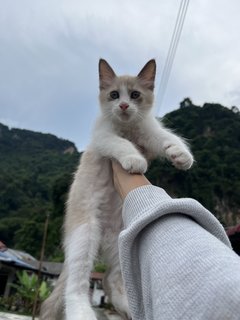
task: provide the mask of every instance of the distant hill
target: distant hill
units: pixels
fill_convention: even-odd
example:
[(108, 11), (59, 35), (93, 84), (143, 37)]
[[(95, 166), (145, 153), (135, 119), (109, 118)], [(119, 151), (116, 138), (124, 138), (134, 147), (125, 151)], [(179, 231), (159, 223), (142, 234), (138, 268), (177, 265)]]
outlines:
[[(4, 241), (8, 246), (25, 250), (38, 257), (41, 245), (43, 229), (46, 214), (50, 212), (50, 222), (46, 253), (47, 258), (57, 261), (63, 257), (60, 246), (62, 220), (66, 195), (72, 180), (72, 175), (77, 165), (80, 156), (73, 143), (56, 137), (50, 134), (45, 134), (19, 129), (10, 129), (0, 123), (0, 240)], [(155, 184), (164, 187), (171, 195), (179, 197), (192, 197), (198, 200), (215, 214), (225, 226), (233, 225), (240, 221), (240, 114), (236, 107), (229, 109), (217, 104), (206, 103), (201, 107), (194, 105), (189, 98), (180, 103), (179, 109), (166, 115), (163, 120), (167, 127), (173, 128), (176, 132), (188, 139), (196, 160), (193, 168), (185, 173), (174, 168), (166, 161), (154, 160), (147, 174), (148, 178)]]
[[(23, 249), (37, 256), (38, 257), (42, 239), (42, 232), (45, 219), (47, 213), (51, 214), (50, 224), (49, 243), (47, 250), (47, 255), (58, 256), (60, 242), (60, 238), (63, 210), (64, 196), (72, 179), (72, 174), (79, 160), (79, 154), (74, 144), (66, 140), (60, 139), (53, 135), (34, 132), (28, 130), (16, 129), (9, 129), (7, 126), (0, 124), (0, 231), (0, 239), (5, 242), (8, 246)], [(59, 191), (63, 195), (63, 199), (55, 199)], [(62, 209), (59, 211), (59, 205)]]
[(173, 195), (183, 197), (192, 197), (198, 200), (215, 214), (224, 225), (229, 226), (240, 222), (240, 114), (238, 108), (234, 107), (229, 109), (218, 104), (207, 103), (200, 107), (192, 104), (191, 100), (187, 98), (180, 105), (181, 108), (166, 115), (163, 120), (166, 126), (188, 139), (196, 161), (192, 169), (186, 172), (180, 171), (174, 168), (167, 163), (162, 163), (158, 160), (153, 163), (148, 173), (149, 177), (153, 183), (164, 187)]

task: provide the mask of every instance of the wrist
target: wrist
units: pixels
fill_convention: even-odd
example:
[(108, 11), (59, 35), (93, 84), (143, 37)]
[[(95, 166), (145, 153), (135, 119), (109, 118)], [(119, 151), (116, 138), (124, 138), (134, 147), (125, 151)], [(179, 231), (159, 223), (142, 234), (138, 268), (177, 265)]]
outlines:
[(112, 163), (114, 184), (117, 191), (122, 199), (124, 200), (128, 193), (133, 190), (137, 188), (145, 185), (149, 185), (151, 184), (144, 175), (140, 174), (133, 174), (129, 173), (122, 168), (121, 165), (113, 161)]

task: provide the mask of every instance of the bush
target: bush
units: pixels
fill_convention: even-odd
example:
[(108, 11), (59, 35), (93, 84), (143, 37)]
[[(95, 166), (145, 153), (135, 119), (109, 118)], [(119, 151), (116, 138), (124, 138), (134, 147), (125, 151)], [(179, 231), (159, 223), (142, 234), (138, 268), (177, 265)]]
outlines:
[(17, 273), (18, 280), (18, 284), (11, 284), (17, 290), (15, 296), (9, 298), (11, 305), (10, 309), (14, 309), (29, 314), (31, 313), (33, 308), (34, 302), (36, 297), (38, 291), (38, 301), (37, 310), (39, 310), (40, 304), (45, 299), (49, 296), (51, 291), (46, 281), (39, 281), (38, 276), (34, 274), (29, 275), (26, 271)]

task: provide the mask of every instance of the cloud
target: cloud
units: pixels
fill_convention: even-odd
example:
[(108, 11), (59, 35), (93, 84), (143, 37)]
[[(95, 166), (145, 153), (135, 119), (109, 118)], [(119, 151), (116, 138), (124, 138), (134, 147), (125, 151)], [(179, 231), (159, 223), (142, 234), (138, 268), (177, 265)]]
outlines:
[[(81, 150), (89, 142), (90, 130), (98, 112), (98, 84), (97, 65), (99, 57), (107, 58), (118, 74), (128, 73), (137, 74), (145, 62), (154, 56), (158, 63), (158, 88), (179, 5), (179, 0), (163, 1), (123, 0), (119, 2), (109, 0), (81, 2), (77, 0), (44, 0), (36, 2), (29, 0), (16, 1), (1, 1), (0, 23), (0, 118), (8, 119), (22, 127), (56, 134), (74, 141)], [(163, 104), (158, 114), (162, 115), (177, 107), (180, 101), (187, 96), (200, 105), (207, 101), (216, 101), (229, 106), (239, 105), (240, 100), (238, 85), (240, 78), (239, 62), (240, 48), (238, 32), (240, 25), (238, 14), (240, 10), (240, 3), (236, 0), (227, 3), (223, 0), (198, 0), (190, 2), (186, 19)]]

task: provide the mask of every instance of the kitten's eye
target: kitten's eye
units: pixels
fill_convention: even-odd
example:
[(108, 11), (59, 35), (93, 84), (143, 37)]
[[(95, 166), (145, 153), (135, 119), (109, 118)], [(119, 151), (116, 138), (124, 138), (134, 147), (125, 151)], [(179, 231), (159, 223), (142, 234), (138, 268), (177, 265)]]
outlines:
[(117, 91), (113, 91), (111, 92), (110, 93), (110, 97), (115, 100), (116, 99), (120, 98), (119, 97), (119, 92)]
[(131, 93), (131, 99), (138, 99), (140, 96), (140, 92), (138, 91), (134, 91), (132, 92)]

